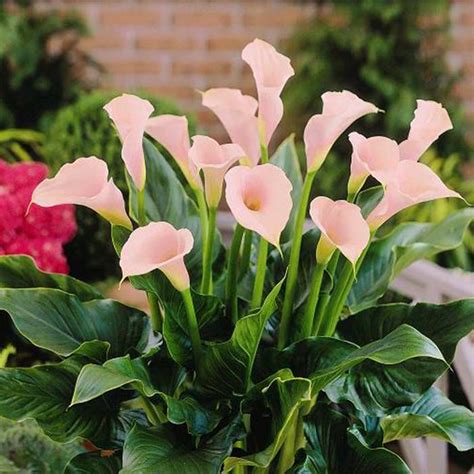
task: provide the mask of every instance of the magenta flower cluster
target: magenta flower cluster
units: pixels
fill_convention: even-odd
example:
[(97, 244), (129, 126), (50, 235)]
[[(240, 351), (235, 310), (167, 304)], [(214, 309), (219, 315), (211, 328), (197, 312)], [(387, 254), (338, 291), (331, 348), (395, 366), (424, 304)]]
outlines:
[(31, 256), (35, 261), (37, 266), (44, 271), (59, 273), (68, 273), (68, 265), (63, 249), (63, 245), (71, 240), (77, 229), (74, 212), (74, 205), (62, 205), (49, 208), (44, 208), (33, 204), (27, 212), (33, 191), (37, 185), (48, 176), (48, 167), (41, 163), (28, 163), (10, 164), (0, 159), (0, 255), (22, 254)]

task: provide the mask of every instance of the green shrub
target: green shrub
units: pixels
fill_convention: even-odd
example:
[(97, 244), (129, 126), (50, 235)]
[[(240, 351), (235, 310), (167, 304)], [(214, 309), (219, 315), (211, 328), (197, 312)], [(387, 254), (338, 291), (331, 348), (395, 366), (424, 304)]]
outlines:
[[(46, 132), (44, 148), (44, 160), (54, 174), (64, 164), (78, 157), (94, 155), (106, 161), (112, 177), (124, 194), (127, 192), (121, 157), (121, 145), (114, 128), (102, 106), (120, 93), (108, 91), (96, 91), (92, 93), (81, 95), (77, 102), (60, 110)], [(88, 209), (77, 207), (78, 233), (75, 239), (67, 246), (66, 251), (72, 274), (77, 277), (89, 281), (99, 281), (109, 277), (119, 275), (115, 252), (110, 242), (110, 225)], [(173, 102), (144, 93), (139, 93), (140, 96), (150, 101), (155, 108), (154, 115), (165, 114), (182, 114)]]

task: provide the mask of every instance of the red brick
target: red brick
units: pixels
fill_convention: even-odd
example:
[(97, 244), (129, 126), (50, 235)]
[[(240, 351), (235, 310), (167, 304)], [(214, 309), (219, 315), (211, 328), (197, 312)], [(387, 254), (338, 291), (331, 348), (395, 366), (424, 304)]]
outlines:
[(297, 23), (309, 18), (308, 12), (299, 7), (287, 6), (277, 7), (273, 6), (268, 8), (248, 8), (244, 15), (244, 25), (249, 26), (262, 28), (265, 27), (289, 27), (293, 26)]
[(220, 12), (216, 12), (209, 9), (207, 5), (203, 5), (203, 9), (209, 11), (188, 11), (176, 12), (173, 16), (173, 23), (175, 26), (192, 27), (225, 27), (230, 26), (232, 22), (230, 13)]
[(182, 101), (186, 100), (190, 100), (198, 98), (198, 93), (190, 86), (182, 85), (166, 84), (158, 85), (150, 88), (150, 87), (147, 88), (150, 92), (159, 96), (163, 96), (172, 97), (178, 99)]
[(161, 34), (142, 34), (138, 36), (136, 43), (137, 48), (141, 49), (174, 51), (179, 50), (189, 50), (196, 49), (197, 45), (196, 41), (192, 38), (186, 36), (174, 34), (167, 35)]
[(130, 60), (126, 60), (108, 61), (104, 63), (104, 66), (109, 73), (116, 74), (159, 74), (161, 70), (160, 64), (156, 61), (142, 60), (138, 60), (132, 59)]
[(122, 27), (139, 26), (153, 26), (158, 24), (160, 17), (159, 10), (158, 8), (146, 9), (142, 7), (137, 8), (131, 7), (132, 8), (121, 9), (104, 9), (101, 14), (101, 23), (106, 26)]
[(229, 74), (231, 71), (231, 63), (224, 61), (214, 61), (204, 60), (202, 61), (175, 61), (172, 66), (173, 73), (178, 74), (198, 74), (202, 75), (221, 74)]
[(249, 42), (253, 40), (253, 35), (249, 34), (223, 34), (207, 39), (207, 48), (212, 51), (228, 50), (230, 51), (234, 50), (239, 51)]
[(120, 35), (113, 33), (107, 33), (97, 32), (92, 36), (85, 38), (80, 41), (80, 46), (84, 49), (91, 51), (95, 49), (120, 49), (125, 47), (126, 41), (124, 37)]

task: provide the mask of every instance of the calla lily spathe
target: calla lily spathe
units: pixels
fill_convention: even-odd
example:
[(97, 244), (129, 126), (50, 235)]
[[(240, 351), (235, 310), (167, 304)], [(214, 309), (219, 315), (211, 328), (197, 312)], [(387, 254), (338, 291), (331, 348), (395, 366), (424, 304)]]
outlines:
[(434, 101), (417, 100), (417, 107), (414, 114), (414, 118), (411, 123), (408, 138), (400, 144), (400, 155), (402, 160), (407, 160), (418, 161), (421, 156), (440, 135), (453, 128), (452, 124), (447, 111), (443, 108), (441, 104)]
[(245, 46), (242, 52), (242, 58), (250, 67), (253, 73), (257, 90), (258, 100), (258, 116), (260, 139), (261, 143), (268, 145), (275, 130), (281, 120), (283, 113), (283, 105), (280, 95), (286, 83), (294, 74), (294, 70), (290, 63), (290, 59), (277, 51), (273, 46), (266, 42), (259, 39), (256, 39)]
[(124, 200), (120, 191), (114, 183), (112, 178), (108, 180), (108, 170), (106, 162), (93, 156), (85, 158), (80, 158), (69, 164), (62, 166), (55, 177), (43, 181), (34, 189), (30, 203), (45, 207), (50, 207), (62, 204), (73, 204), (85, 206), (95, 211), (113, 224), (122, 226), (132, 229), (132, 224), (126, 212)]
[(375, 230), (394, 215), (404, 209), (416, 204), (441, 198), (454, 197), (463, 199), (458, 193), (449, 189), (433, 171), (427, 166), (421, 163), (409, 160), (403, 160), (398, 163), (394, 176), (387, 184), (383, 198), (367, 218), (370, 228)]
[(365, 115), (371, 113), (375, 113), (380, 110), (374, 105), (361, 99), (356, 95), (351, 92), (345, 90), (341, 92), (327, 92), (322, 95), (323, 106), (321, 114), (313, 115), (309, 120), (304, 131), (304, 138), (308, 172), (313, 172), (318, 170), (324, 161), (331, 148), (339, 136), (355, 121)]
[(226, 200), (233, 215), (241, 226), (256, 232), (267, 241), (278, 247), (281, 233), (284, 229), (289, 219), (293, 203), (291, 198), (292, 184), (283, 171), (275, 165), (269, 164), (263, 164), (252, 168), (244, 166), (238, 166), (229, 170), (225, 176), (226, 188)]
[(231, 166), (234, 163), (244, 156), (244, 153), (240, 146), (233, 144), (227, 144), (221, 145), (213, 139), (205, 136), (198, 135), (193, 137), (193, 144), (189, 152), (190, 159), (196, 168), (203, 171), (205, 184), (205, 190), (207, 203), (209, 207), (216, 208), (221, 200), (224, 176)]
[(248, 159), (247, 164), (254, 166), (258, 164), (260, 157), (260, 146), (268, 146), (273, 134), (283, 115), (283, 106), (280, 95), (284, 86), (289, 78), (294, 75), (294, 71), (290, 64), (290, 60), (265, 41), (257, 39), (247, 45), (242, 52), (242, 59), (251, 67), (257, 88), (258, 102), (252, 96), (244, 95), (239, 89), (215, 88), (204, 92), (202, 97), (203, 105), (212, 110), (222, 123), (232, 141), (242, 147)]
[(133, 231), (124, 245), (121, 252), (120, 261), (123, 276), (122, 281), (127, 277), (145, 274), (157, 269), (163, 272), (177, 290), (181, 292), (190, 287), (190, 281), (188, 272), (183, 259), (192, 249), (194, 241), (191, 232), (187, 229), (177, 229), (167, 222), (152, 222)]
[(174, 158), (191, 187), (200, 189), (202, 187), (197, 168), (189, 158), (190, 142), (188, 127), (188, 119), (184, 116), (179, 116), (166, 114), (155, 117), (149, 119), (146, 126), (146, 132), (164, 147), (171, 155)]
[(133, 95), (124, 94), (111, 100), (104, 108), (115, 125), (116, 128), (122, 142), (122, 158), (125, 163), (128, 172), (137, 188), (140, 190), (144, 189), (146, 178), (146, 168), (143, 147), (143, 137), (148, 120), (152, 113), (154, 108), (150, 102)]
[(318, 262), (323, 264), (327, 263), (333, 252), (336, 248), (354, 265), (368, 244), (370, 239), (370, 232), (369, 227), (362, 215), (360, 208), (356, 205), (343, 200), (334, 201), (326, 197), (321, 196), (316, 198), (311, 202), (310, 209), (310, 215), (314, 223), (321, 230), (321, 238), (318, 244), (317, 254)]

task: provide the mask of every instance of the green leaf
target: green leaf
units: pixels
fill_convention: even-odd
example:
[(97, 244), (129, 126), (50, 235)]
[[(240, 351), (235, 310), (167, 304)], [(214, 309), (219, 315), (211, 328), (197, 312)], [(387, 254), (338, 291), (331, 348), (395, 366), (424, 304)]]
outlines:
[(90, 452), (88, 453), (82, 453), (71, 459), (65, 469), (64, 474), (114, 474), (118, 473), (121, 467), (121, 460), (119, 456), (115, 455), (105, 457), (99, 452)]
[(307, 456), (304, 462), (292, 470), (292, 474), (325, 474), (329, 472), (336, 474), (362, 474), (373, 473), (396, 474), (410, 474), (411, 472), (404, 462), (394, 453), (384, 448), (370, 448), (354, 433), (348, 430), (348, 422), (342, 414), (323, 404), (318, 404), (309, 417), (305, 418), (305, 433), (308, 444), (306, 450)]
[(384, 443), (406, 438), (415, 438), (425, 436), (432, 436), (451, 443), (460, 451), (465, 451), (474, 448), (474, 413), (464, 406), (456, 405), (448, 399), (437, 388), (432, 388), (412, 405), (398, 409), (382, 419), (381, 424), (384, 436)]
[[(243, 457), (230, 457), (225, 460), (223, 472), (229, 472), (237, 466), (250, 466), (262, 468), (267, 468), (278, 453), (289, 433), (290, 428), (296, 421), (300, 408), (311, 401), (311, 383), (308, 379), (300, 378), (294, 378), (284, 379), (277, 377), (271, 381), (269, 385), (263, 388), (259, 394), (261, 399), (258, 405), (255, 399), (245, 402), (242, 410), (250, 412), (254, 410), (261, 413), (266, 410), (270, 410), (271, 424), (270, 430), (272, 438), (267, 446), (263, 446), (262, 450)], [(255, 441), (260, 445), (262, 441), (260, 438)]]
[(25, 256), (0, 256), (0, 288), (49, 288), (58, 289), (75, 295), (82, 301), (86, 301), (103, 298), (101, 294), (97, 289), (70, 276), (43, 272), (37, 268), (32, 258)]
[(283, 278), (267, 296), (262, 306), (258, 311), (240, 319), (236, 324), (233, 334), (229, 340), (221, 343), (211, 343), (205, 347), (201, 358), (197, 373), (196, 383), (200, 391), (213, 396), (218, 394), (224, 398), (245, 392), (249, 383), (255, 357), (265, 325), (275, 308), (275, 303), (284, 280)]
[[(301, 193), (303, 183), (303, 179), (298, 156), (295, 145), (295, 138), (294, 134), (292, 134), (282, 142), (272, 157), (270, 162), (283, 170), (293, 186), (291, 196), (294, 204), (300, 201)], [(297, 207), (295, 204), (291, 212), (289, 220), (284, 230), (281, 235), (281, 243), (287, 242), (290, 238), (290, 233), (294, 226), (294, 221), (296, 217)]]
[(456, 248), (462, 243), (465, 230), (474, 219), (474, 208), (466, 208), (452, 214), (442, 221), (436, 224), (406, 223), (399, 226), (387, 236), (374, 242), (370, 247), (357, 276), (357, 280), (348, 296), (348, 305), (351, 312), (357, 312), (374, 304), (386, 291), (390, 282), (396, 277), (399, 272), (417, 260), (431, 257), (439, 253)]
[(115, 397), (101, 398), (79, 406), (69, 407), (72, 397), (76, 380), (82, 365), (79, 360), (69, 359), (57, 364), (51, 364), (29, 368), (12, 368), (0, 369), (0, 416), (19, 421), (29, 418), (35, 419), (48, 436), (59, 442), (68, 442), (80, 437), (89, 440), (99, 447), (104, 448), (113, 448), (120, 447), (126, 433), (131, 425), (141, 418), (140, 413), (134, 410), (120, 411), (120, 404), (122, 400)]
[(154, 386), (147, 366), (142, 358), (132, 359), (128, 355), (123, 357), (109, 360), (102, 365), (89, 364), (83, 367), (78, 377), (71, 404), (72, 406), (91, 401), (109, 392), (129, 385), (146, 397), (150, 398), (158, 394), (167, 405), (167, 417), (172, 424), (186, 424), (191, 435), (201, 436), (210, 432), (216, 427), (221, 418), (215, 411), (205, 407), (192, 397), (185, 395), (180, 400), (165, 393), (161, 392)]
[(159, 471), (168, 474), (219, 474), (224, 459), (231, 453), (233, 442), (242, 435), (242, 427), (239, 422), (235, 421), (230, 423), (209, 439), (203, 439), (196, 448), (194, 440), (178, 429), (169, 425), (162, 425), (152, 428), (147, 428), (137, 425), (131, 430), (124, 444), (122, 474), (154, 474)]
[(69, 356), (78, 350), (83, 343), (91, 341), (101, 341), (110, 345), (109, 353), (110, 357), (120, 356), (134, 350), (140, 352), (144, 350), (148, 339), (149, 329), (148, 317), (142, 312), (123, 305), (113, 300), (104, 299), (82, 302), (74, 295), (55, 289), (2, 289), (0, 293), (0, 308), (8, 312), (20, 333), (37, 346), (51, 351), (61, 356)]

